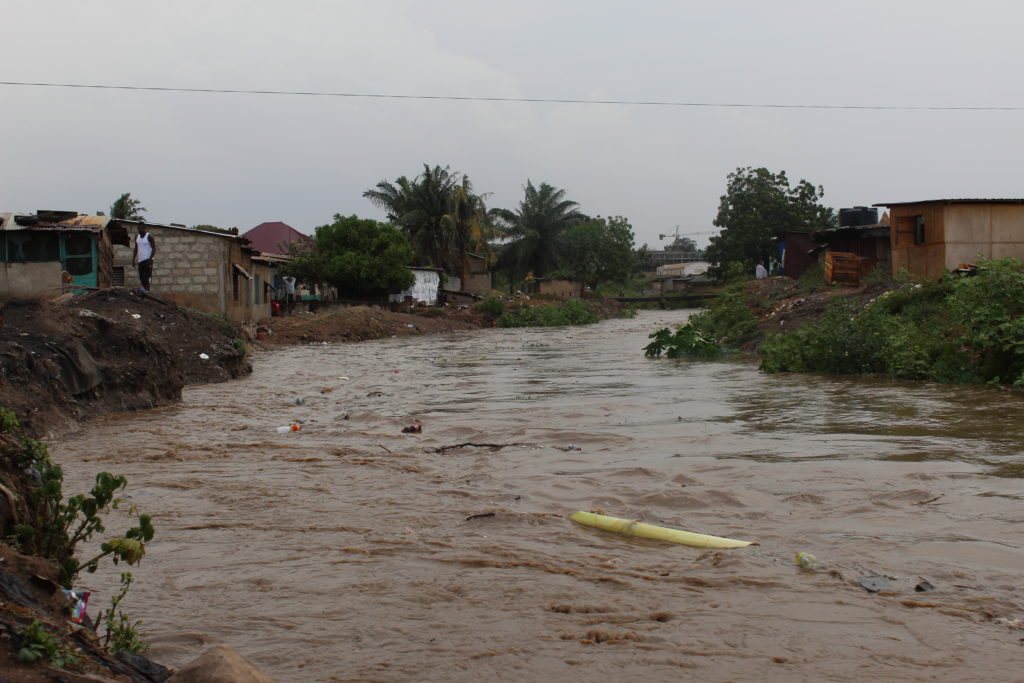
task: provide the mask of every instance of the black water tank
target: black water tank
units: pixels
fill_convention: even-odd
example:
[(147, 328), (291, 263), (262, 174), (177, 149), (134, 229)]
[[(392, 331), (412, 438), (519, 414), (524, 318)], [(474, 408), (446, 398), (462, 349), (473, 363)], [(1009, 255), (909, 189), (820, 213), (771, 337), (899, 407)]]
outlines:
[(839, 210), (839, 227), (870, 225), (877, 224), (878, 220), (878, 212), (877, 208), (861, 207), (846, 208)]

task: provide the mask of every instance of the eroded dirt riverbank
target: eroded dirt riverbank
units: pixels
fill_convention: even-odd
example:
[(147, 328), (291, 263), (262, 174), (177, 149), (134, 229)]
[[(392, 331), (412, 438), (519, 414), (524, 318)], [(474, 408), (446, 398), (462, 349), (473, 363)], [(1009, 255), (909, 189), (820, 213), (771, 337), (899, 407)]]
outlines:
[[(679, 313), (651, 312), (573, 330), (506, 330), (285, 349), (257, 356), (253, 376), (227, 384), (187, 388), (182, 405), (97, 419), (52, 447), (73, 491), (87, 484), (98, 468), (126, 474), (134, 502), (155, 517), (157, 534), (131, 596), (130, 613), (142, 620), (156, 660), (181, 665), (211, 642), (226, 642), (281, 680), (679, 680), (756, 680), (815, 677), (832, 680), (1013, 679), (1024, 660), (1020, 637), (1021, 498), (1022, 406), (1019, 398), (977, 390), (879, 381), (760, 375), (753, 364), (647, 360), (640, 350), (650, 330), (682, 319)], [(665, 525), (761, 542), (760, 546), (736, 551), (708, 552), (617, 537), (574, 525), (566, 515), (588, 508)], [(871, 574), (892, 577), (889, 591), (869, 595), (856, 581)], [(791, 561), (800, 549), (815, 553), (826, 568), (802, 572)], [(275, 427), (302, 422), (303, 431), (279, 435)], [(914, 592), (922, 577), (938, 590)], [(401, 432), (418, 420), (422, 433)]]

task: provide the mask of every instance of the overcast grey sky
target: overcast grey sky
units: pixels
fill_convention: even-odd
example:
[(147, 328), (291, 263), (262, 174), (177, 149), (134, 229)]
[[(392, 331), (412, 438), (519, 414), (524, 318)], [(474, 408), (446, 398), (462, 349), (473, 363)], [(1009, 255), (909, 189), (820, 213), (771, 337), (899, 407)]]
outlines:
[[(740, 166), (762, 166), (825, 186), (825, 204), (836, 208), (882, 202), (957, 197), (1021, 197), (1022, 111), (957, 111), (731, 108), (416, 100), (71, 89), (2, 85), (0, 114), (4, 159), (0, 169), (0, 210), (105, 210), (122, 191), (141, 199), (152, 221), (249, 227), (279, 219), (306, 233), (338, 213), (384, 218), (361, 194), (381, 180), (416, 175), (427, 162), (467, 173), (491, 206), (516, 208), (527, 179), (561, 187), (586, 213), (626, 216), (641, 243), (660, 248), (659, 233), (693, 234), (710, 232), (727, 175)], [(3, 1), (4, 38), (0, 42), (0, 81), (421, 95), (796, 105), (1024, 107), (1019, 75), (1024, 62), (1024, 4), (1010, 0), (790, 0), (672, 1), (526, 0), (179, 0)]]

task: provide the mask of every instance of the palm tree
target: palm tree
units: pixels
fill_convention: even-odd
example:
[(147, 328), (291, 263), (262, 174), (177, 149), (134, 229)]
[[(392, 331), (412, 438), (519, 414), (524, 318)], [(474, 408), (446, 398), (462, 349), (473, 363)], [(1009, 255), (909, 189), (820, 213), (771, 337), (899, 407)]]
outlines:
[(446, 224), (445, 217), (449, 212), (450, 196), (460, 179), (460, 174), (451, 172), (448, 166), (443, 167), (424, 164), (424, 171), (411, 182), (404, 175), (392, 183), (380, 180), (375, 189), (365, 191), (363, 196), (379, 207), (386, 210), (388, 219), (405, 233), (413, 245), (421, 265), (444, 266), (450, 238), (445, 229)]
[(513, 240), (503, 246), (499, 255), (499, 264), (519, 276), (531, 271), (537, 277), (558, 268), (555, 240), (564, 230), (585, 220), (586, 216), (577, 209), (579, 203), (565, 199), (565, 192), (544, 182), (537, 188), (528, 180), (525, 190), (525, 195), (517, 210), (493, 209), (491, 215), (505, 229), (506, 235)]
[(146, 208), (142, 206), (140, 201), (131, 197), (130, 193), (124, 193), (110, 206), (110, 217), (114, 219), (133, 220), (143, 221), (142, 214), (146, 212)]
[(467, 176), (462, 176), (460, 184), (454, 187), (449, 196), (449, 210), (443, 219), (444, 231), (449, 238), (451, 258), (449, 264), (453, 270), (459, 273), (464, 288), (469, 276), (469, 253), (478, 253), (489, 260), (491, 256), (489, 242), (494, 236), (494, 230), (485, 205), (486, 195), (474, 194), (471, 182)]

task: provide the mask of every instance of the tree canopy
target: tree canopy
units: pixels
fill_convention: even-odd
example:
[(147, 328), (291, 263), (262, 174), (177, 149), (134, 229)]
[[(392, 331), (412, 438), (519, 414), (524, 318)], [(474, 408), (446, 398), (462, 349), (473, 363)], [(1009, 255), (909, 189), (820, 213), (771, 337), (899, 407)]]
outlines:
[(114, 219), (133, 220), (143, 220), (142, 214), (146, 212), (146, 208), (142, 206), (140, 201), (132, 197), (130, 193), (124, 193), (110, 206), (110, 217)]
[(414, 260), (418, 265), (440, 267), (459, 275), (465, 280), (468, 276), (468, 253), (488, 254), (488, 241), (492, 232), (484, 200), (486, 196), (476, 193), (468, 176), (446, 167), (424, 164), (423, 172), (411, 180), (404, 175), (392, 182), (380, 180), (375, 187), (363, 193), (372, 203), (386, 211), (388, 220), (408, 237), (414, 249)]
[(738, 263), (749, 271), (758, 260), (769, 261), (772, 238), (786, 231), (811, 231), (836, 225), (834, 210), (819, 203), (825, 191), (803, 179), (792, 188), (784, 170), (774, 174), (765, 168), (739, 168), (728, 176), (726, 195), (722, 196), (714, 225), (723, 229), (719, 234), (710, 238), (710, 244), (705, 253), (707, 260), (717, 263), (721, 273), (731, 263)]
[(562, 232), (582, 222), (587, 218), (578, 208), (578, 203), (565, 198), (565, 191), (543, 182), (536, 188), (529, 179), (524, 189), (524, 197), (515, 211), (504, 209), (493, 209), (491, 215), (510, 241), (502, 246), (498, 258), (500, 267), (508, 271), (513, 279), (524, 276), (528, 271), (539, 277), (559, 268), (557, 242)]
[(623, 217), (604, 218), (599, 216), (567, 228), (555, 239), (561, 269), (567, 272), (572, 279), (578, 280), (593, 288), (602, 282), (623, 282), (639, 268), (638, 256), (634, 248), (634, 237), (630, 223)]
[(406, 237), (395, 227), (369, 219), (361, 219), (354, 215), (347, 217), (337, 214), (333, 223), (316, 228), (313, 246), (292, 246), (292, 260), (282, 265), (281, 271), (306, 282), (336, 287), (340, 295), (355, 297), (377, 297), (407, 289), (416, 280), (413, 274), (406, 266), (412, 261), (413, 251)]

